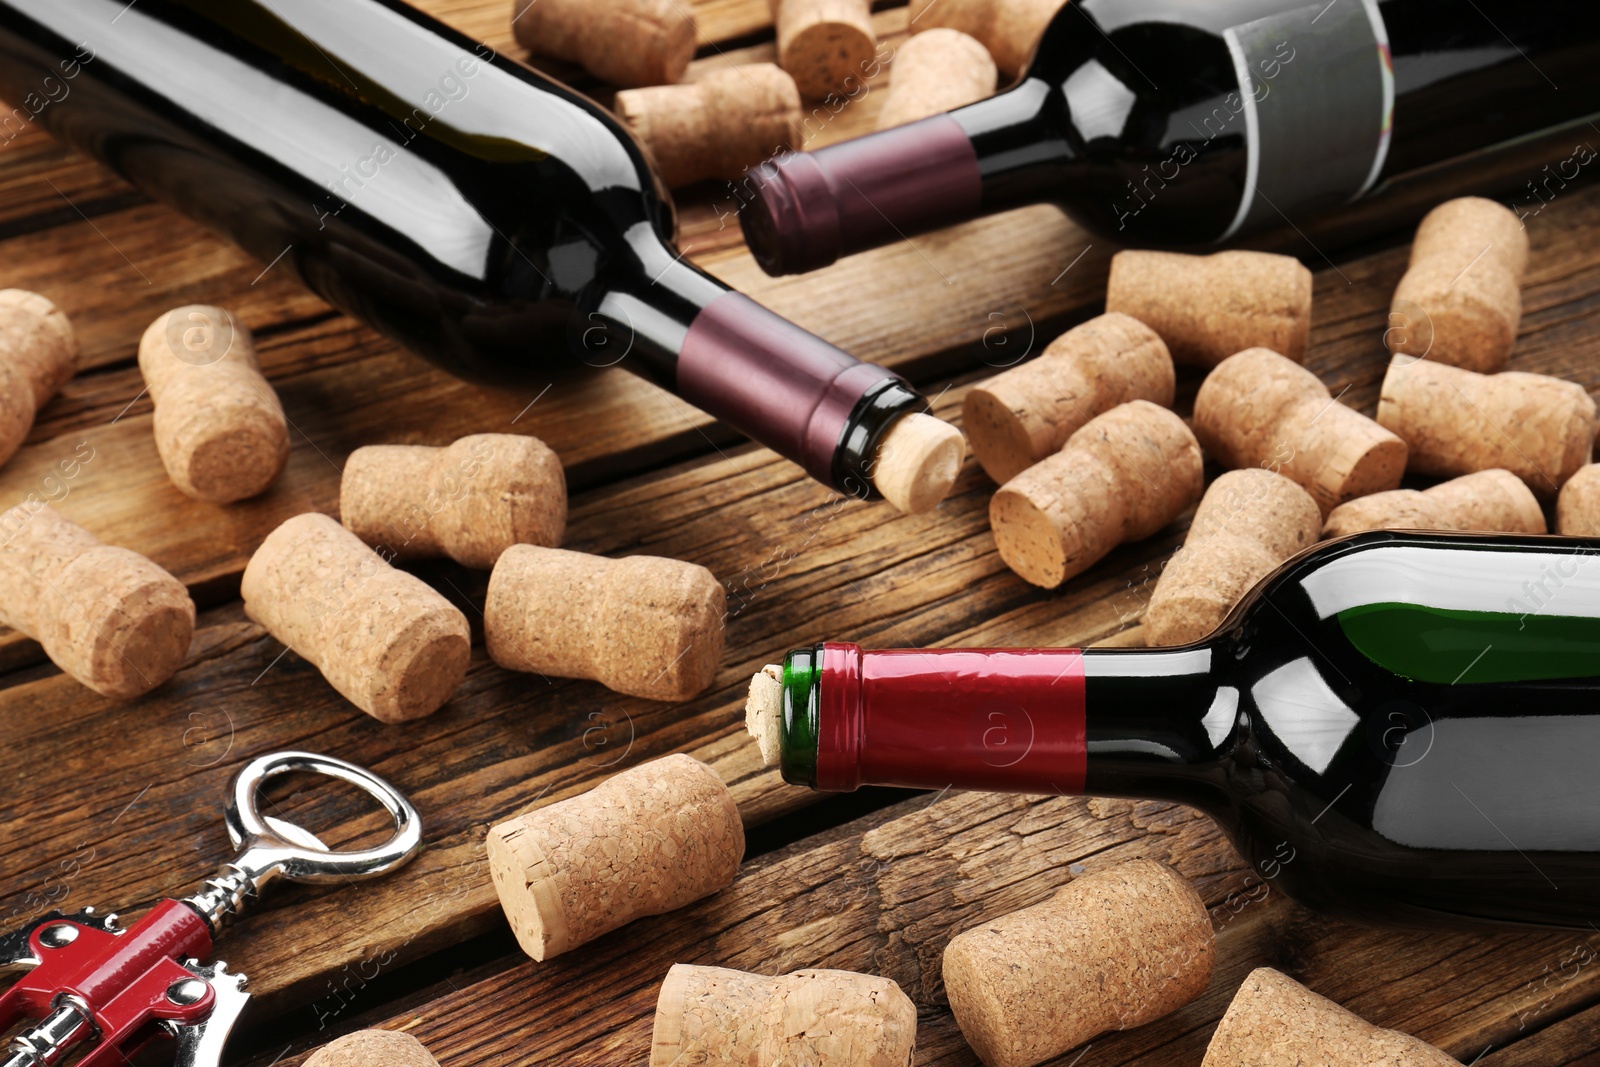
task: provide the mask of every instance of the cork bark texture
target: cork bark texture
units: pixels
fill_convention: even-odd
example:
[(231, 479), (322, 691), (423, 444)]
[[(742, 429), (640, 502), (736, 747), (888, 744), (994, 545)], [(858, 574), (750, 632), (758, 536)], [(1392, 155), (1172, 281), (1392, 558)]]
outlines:
[(711, 179), (734, 179), (772, 156), (801, 147), (801, 97), (793, 77), (774, 64), (762, 63), (719, 68), (695, 82), (624, 90), (616, 94), (614, 109), (649, 150), (664, 181), (673, 188)]
[(878, 44), (871, 17), (870, 0), (770, 0), (776, 27), (776, 42), (779, 65), (793, 77), (801, 94), (808, 99), (822, 99), (831, 93), (844, 92), (861, 84), (872, 65)]
[(1456, 478), (1422, 491), (1402, 489), (1365, 496), (1342, 505), (1329, 514), (1322, 534), (1327, 538), (1371, 530), (1385, 529), (1499, 532), (1539, 534), (1547, 532), (1545, 518), (1539, 502), (1523, 481), (1509, 471), (1493, 469)]
[(534, 54), (577, 64), (604, 81), (622, 88), (676, 83), (683, 78), (696, 48), (696, 33), (689, 6), (681, 0), (515, 0), (512, 27), (518, 42)]
[(361, 1030), (338, 1038), (315, 1051), (304, 1063), (304, 1067), (439, 1067), (438, 1062), (416, 1038), (401, 1032), (385, 1030)]
[(79, 358), (79, 345), (74, 331), (65, 315), (50, 300), (38, 294), (18, 289), (0, 289), (0, 465), (10, 459), (26, 440), (37, 412), (75, 373)]
[(1065, 0), (910, 0), (909, 23), (925, 32), (933, 27), (947, 27), (963, 32), (979, 40), (991, 54), (1000, 72), (1010, 79), (1020, 74), (1032, 55), (1049, 22), (1064, 5)]
[(975, 38), (956, 29), (935, 27), (915, 34), (902, 43), (894, 55), (889, 90), (877, 121), (877, 129), (887, 129), (953, 110), (986, 98), (994, 93), (998, 76), (996, 64), (983, 44)]

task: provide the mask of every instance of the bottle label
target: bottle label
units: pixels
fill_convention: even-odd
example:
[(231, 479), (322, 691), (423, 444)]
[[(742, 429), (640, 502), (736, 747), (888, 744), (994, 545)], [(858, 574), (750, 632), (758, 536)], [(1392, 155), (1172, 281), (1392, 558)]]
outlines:
[(1392, 124), (1394, 85), (1387, 33), (1375, 0), (1321, 0), (1229, 28), (1223, 34), (1233, 58), (1241, 89), (1227, 106), (1239, 108), (1244, 120), (1248, 155), (1246, 181), (1238, 210), (1222, 241), (1239, 232), (1292, 223), (1293, 216), (1358, 198), (1375, 184), (1386, 160)]

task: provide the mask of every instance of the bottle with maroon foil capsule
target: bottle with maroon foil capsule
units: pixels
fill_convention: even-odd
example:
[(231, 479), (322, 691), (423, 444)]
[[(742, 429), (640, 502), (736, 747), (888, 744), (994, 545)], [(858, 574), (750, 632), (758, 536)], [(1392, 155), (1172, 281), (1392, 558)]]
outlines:
[(752, 687), (752, 728), (789, 783), (848, 791), (864, 784), (1169, 799), (1191, 805), (1216, 818), (1258, 873), (1312, 906), (1358, 918), (1404, 924), (1503, 922), (1583, 928), (1600, 921), (1600, 540), (1374, 532), (1327, 543), (1292, 560), (1260, 585), (1209, 640), (1172, 649), (941, 649), (873, 651), (832, 643), (790, 652), (775, 685), (758, 676)]
[(927, 405), (900, 376), (850, 357), (685, 263), (674, 245), (674, 211), (638, 146), (613, 116), (581, 95), (393, 0), (0, 0), (0, 95), (17, 105), (16, 122), (35, 120), (150, 194), (234, 240), (263, 262), (291, 269), (324, 298), (456, 375), (537, 389), (570, 366), (615, 364), (638, 373), (805, 467), (813, 477), (854, 496), (876, 496), (879, 451), (905, 425), (947, 440), (954, 433), (921, 413)]
[(1086, 227), (1129, 245), (1201, 246), (1292, 223), (1450, 161), (1483, 159), (1531, 135), (1572, 127), (1575, 142), (1593, 143), (1588, 120), (1600, 112), (1600, 6), (1589, 0), (1347, 0), (1207, 0), (1075, 0), (1055, 15), (1021, 81), (1004, 93), (939, 116), (810, 152), (785, 155), (752, 171), (741, 221), (750, 247), (769, 274), (814, 270), (849, 254), (960, 221), (1037, 202), (1056, 202)]

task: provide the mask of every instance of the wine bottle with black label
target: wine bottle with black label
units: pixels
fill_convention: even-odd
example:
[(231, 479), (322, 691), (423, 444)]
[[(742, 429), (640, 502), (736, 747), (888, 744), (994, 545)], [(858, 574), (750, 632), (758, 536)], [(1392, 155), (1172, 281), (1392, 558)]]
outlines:
[(1009, 91), (955, 111), (811, 152), (784, 155), (754, 170), (741, 188), (743, 231), (760, 264), (773, 275), (813, 270), (846, 255), (951, 223), (1036, 202), (1056, 202), (1086, 227), (1125, 243), (1180, 247), (1210, 245), (1266, 228), (1287, 227), (1443, 162), (1492, 153), (1535, 134), (1570, 126), (1577, 141), (1594, 140), (1588, 120), (1600, 114), (1600, 5), (1588, 0), (1209, 0), (1073, 0), (1048, 25), (1029, 69)]
[(1258, 873), (1311, 905), (1360, 918), (1409, 923), (1509, 922), (1587, 928), (1600, 917), (1600, 541), (1385, 532), (1358, 535), (1314, 548), (1263, 581), (1215, 635), (1194, 645), (1169, 649), (932, 649), (873, 651), (834, 642), (791, 652), (782, 666), (781, 691), (758, 709), (756, 730), (790, 782), (825, 790), (850, 790), (864, 784), (1170, 799), (1197, 807), (1217, 818)]
[[(230, 237), (264, 263), (287, 265), (330, 302), (461, 377), (539, 388), (570, 365), (619, 365), (651, 380), (801, 465), (814, 477), (852, 496), (876, 496), (884, 444), (904, 425), (931, 436), (954, 436), (920, 423), (926, 404), (900, 376), (849, 356), (687, 264), (675, 246), (673, 208), (637, 144), (612, 115), (585, 97), (393, 0), (0, 0), (0, 95), (17, 105), (5, 128), (35, 120), (152, 195)], [(922, 504), (948, 488), (955, 469), (929, 471), (916, 487)]]

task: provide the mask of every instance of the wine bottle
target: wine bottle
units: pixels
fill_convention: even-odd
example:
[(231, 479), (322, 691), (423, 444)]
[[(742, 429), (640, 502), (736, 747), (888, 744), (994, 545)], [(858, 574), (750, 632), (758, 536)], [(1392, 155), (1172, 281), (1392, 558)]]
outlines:
[(1600, 540), (1383, 532), (1330, 541), (1292, 560), (1259, 584), (1212, 637), (1172, 649), (863, 650), (834, 642), (791, 652), (782, 665), (781, 688), (756, 677), (753, 731), (788, 782), (825, 790), (851, 790), (862, 784), (1152, 798), (1182, 802), (1215, 817), (1261, 878), (1318, 908), (1363, 919), (1403, 923), (1517, 923), (1589, 928), (1600, 909)]
[[(899, 375), (854, 359), (692, 267), (673, 246), (674, 210), (637, 144), (613, 116), (585, 97), (394, 0), (5, 0), (0, 3), (0, 95), (19, 104), (6, 129), (33, 118), (153, 196), (231, 238), (264, 263), (287, 265), (326, 300), (461, 377), (538, 388), (569, 366), (617, 364), (645, 377), (792, 460), (843, 493), (872, 497), (885, 477), (878, 461), (891, 435), (948, 438), (955, 433), (922, 413), (927, 405)], [(923, 498), (943, 495), (947, 482), (917, 486)], [(901, 468), (917, 450), (900, 448)]]
[(1020, 82), (999, 95), (944, 114), (807, 153), (786, 154), (755, 169), (741, 188), (741, 224), (756, 259), (770, 274), (804, 273), (846, 255), (941, 226), (1037, 202), (1055, 202), (1089, 229), (1127, 244), (1200, 247), (1269, 227), (1284, 227), (1446, 161), (1487, 156), (1535, 133), (1570, 125), (1592, 136), (1586, 121), (1600, 111), (1600, 6), (1588, 0), (1350, 0), (1342, 3), (1296, 0), (1073, 0), (1053, 18)]

